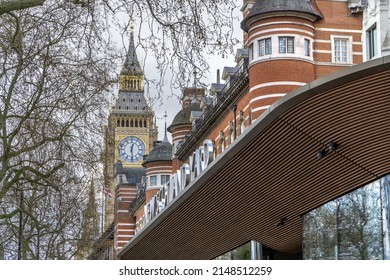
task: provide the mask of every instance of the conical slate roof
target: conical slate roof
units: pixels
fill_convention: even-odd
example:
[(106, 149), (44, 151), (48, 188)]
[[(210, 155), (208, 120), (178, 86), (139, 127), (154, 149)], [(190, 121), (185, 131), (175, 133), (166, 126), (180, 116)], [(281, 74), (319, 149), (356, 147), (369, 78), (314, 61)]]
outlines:
[(172, 159), (172, 146), (166, 138), (164, 138), (163, 142), (158, 145), (157, 147), (152, 150), (148, 156), (144, 160), (142, 165), (145, 166), (145, 164), (152, 162), (165, 161), (171, 161)]
[(178, 125), (192, 124), (190, 120), (192, 111), (201, 111), (200, 104), (199, 102), (191, 102), (190, 106), (185, 107), (177, 113), (172, 122), (170, 126), (169, 126), (167, 130), (170, 132), (172, 132), (172, 128)]
[(129, 47), (126, 56), (125, 61), (122, 67), (120, 74), (123, 75), (143, 75), (143, 71), (140, 66), (140, 64), (138, 60), (134, 43), (134, 33), (132, 29), (130, 33), (130, 38)]
[(244, 31), (248, 31), (247, 21), (251, 18), (258, 15), (275, 12), (284, 12), (288, 11), (295, 12), (299, 12), (303, 13), (310, 14), (318, 18), (322, 17), (313, 9), (312, 5), (309, 1), (305, 0), (257, 0), (251, 9), (251, 10), (247, 17), (241, 22), (241, 27)]

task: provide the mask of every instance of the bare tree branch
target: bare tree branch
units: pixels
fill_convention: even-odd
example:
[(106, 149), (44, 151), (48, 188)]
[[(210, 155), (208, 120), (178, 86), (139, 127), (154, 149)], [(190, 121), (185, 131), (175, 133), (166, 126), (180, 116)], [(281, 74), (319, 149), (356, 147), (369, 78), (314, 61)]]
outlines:
[(37, 6), (40, 6), (44, 4), (46, 0), (15, 0), (11, 1), (7, 1), (0, 3), (0, 15), (14, 11), (21, 10)]

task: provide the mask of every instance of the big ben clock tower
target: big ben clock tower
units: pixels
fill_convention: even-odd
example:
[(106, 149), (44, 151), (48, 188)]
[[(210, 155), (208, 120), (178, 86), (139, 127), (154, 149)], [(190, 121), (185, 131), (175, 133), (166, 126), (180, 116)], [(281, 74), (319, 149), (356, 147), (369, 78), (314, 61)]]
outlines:
[[(114, 195), (117, 183), (114, 177), (114, 165), (120, 159), (124, 171), (133, 171), (138, 174), (143, 170), (142, 164), (144, 155), (147, 155), (153, 149), (153, 142), (157, 140), (157, 129), (154, 123), (154, 113), (147, 103), (144, 94), (144, 73), (140, 66), (137, 56), (134, 44), (134, 27), (131, 23), (130, 41), (125, 60), (120, 73), (120, 82), (118, 95), (114, 105), (111, 108), (105, 133), (104, 158), (104, 167), (105, 187), (107, 192), (111, 192)], [(114, 199), (106, 199), (105, 206), (105, 229), (113, 222)]]

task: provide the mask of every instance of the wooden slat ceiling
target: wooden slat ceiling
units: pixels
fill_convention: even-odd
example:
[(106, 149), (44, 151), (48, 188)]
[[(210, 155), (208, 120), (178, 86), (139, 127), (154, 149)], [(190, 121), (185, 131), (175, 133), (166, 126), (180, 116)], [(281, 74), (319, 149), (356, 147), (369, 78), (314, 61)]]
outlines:
[[(292, 253), (300, 252), (302, 239), (302, 215), (326, 202), (376, 179), (390, 172), (390, 60), (386, 58), (344, 71), (325, 81), (310, 84), (305, 91), (293, 93), (282, 100), (269, 113), (262, 116), (242, 135), (195, 181), (167, 208), (120, 252), (121, 259), (211, 259), (250, 240), (256, 240), (278, 251)], [(333, 140), (339, 145), (338, 150), (320, 159), (316, 156), (317, 149), (325, 147)], [(282, 217), (286, 218), (285, 227), (276, 226)]]

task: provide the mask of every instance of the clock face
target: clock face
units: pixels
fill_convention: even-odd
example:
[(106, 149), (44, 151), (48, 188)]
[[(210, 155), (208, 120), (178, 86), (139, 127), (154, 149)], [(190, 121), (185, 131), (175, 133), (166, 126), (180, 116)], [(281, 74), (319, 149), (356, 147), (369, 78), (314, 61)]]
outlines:
[(137, 162), (143, 159), (143, 157), (145, 150), (145, 146), (142, 140), (137, 137), (133, 136), (128, 136), (121, 141), (119, 145), (119, 154), (121, 158), (127, 162), (131, 162), (132, 163)]

